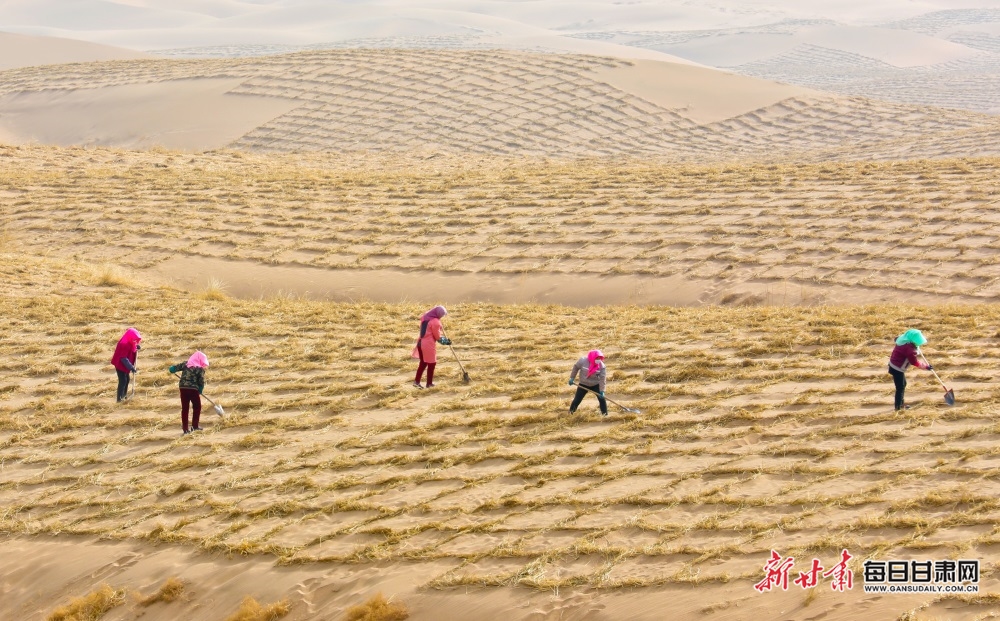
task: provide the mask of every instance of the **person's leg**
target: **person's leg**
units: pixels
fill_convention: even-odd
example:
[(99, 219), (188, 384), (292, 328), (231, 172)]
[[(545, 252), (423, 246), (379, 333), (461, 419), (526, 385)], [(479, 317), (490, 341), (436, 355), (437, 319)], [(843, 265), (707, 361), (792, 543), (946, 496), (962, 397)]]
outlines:
[(417, 350), (419, 358), (419, 363), (414, 382), (414, 386), (420, 386), (420, 381), (427, 364), (424, 360), (423, 355), (422, 348), (419, 341), (417, 345)]
[(893, 378), (895, 388), (894, 405), (894, 410), (901, 410), (904, 406), (904, 393), (907, 384), (904, 373), (891, 368), (889, 371)]
[(598, 399), (601, 413), (605, 416), (608, 414), (608, 408), (606, 399), (598, 393), (595, 393)]
[(192, 390), (192, 404), (193, 408), (192, 421), (191, 430), (200, 429), (199, 422), (200, 422), (201, 402), (200, 394), (196, 390)]
[(584, 388), (580, 386), (577, 386), (577, 390), (573, 400), (570, 406), (570, 413), (574, 413), (582, 401), (585, 396), (589, 391)]
[(437, 363), (427, 363), (427, 382), (426, 387), (433, 387), (433, 379), (434, 371)]
[(185, 433), (189, 432), (189, 411), (191, 400), (187, 389), (180, 389), (180, 396), (182, 408), (181, 414), (182, 428)]
[(117, 392), (117, 401), (123, 401), (127, 395), (127, 391), (129, 383), (129, 373), (116, 369), (118, 381)]

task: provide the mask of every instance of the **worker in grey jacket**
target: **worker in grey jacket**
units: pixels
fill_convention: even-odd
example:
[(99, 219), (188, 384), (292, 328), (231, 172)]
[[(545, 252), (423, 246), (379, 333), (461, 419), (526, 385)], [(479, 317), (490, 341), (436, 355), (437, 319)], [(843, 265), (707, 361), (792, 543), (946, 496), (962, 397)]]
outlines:
[(597, 396), (602, 416), (607, 416), (608, 412), (607, 402), (604, 397), (607, 373), (603, 353), (599, 350), (591, 350), (587, 355), (580, 358), (573, 366), (569, 380), (569, 385), (574, 386), (578, 373), (580, 379), (575, 396), (570, 406), (570, 413), (574, 413), (588, 392), (592, 392)]

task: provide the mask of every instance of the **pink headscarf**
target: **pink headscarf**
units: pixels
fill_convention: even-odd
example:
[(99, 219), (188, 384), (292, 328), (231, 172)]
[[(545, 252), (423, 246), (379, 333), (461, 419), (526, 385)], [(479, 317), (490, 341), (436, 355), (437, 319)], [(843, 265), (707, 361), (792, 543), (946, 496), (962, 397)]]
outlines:
[(603, 353), (599, 350), (591, 350), (587, 356), (589, 362), (588, 377), (591, 376), (600, 370), (603, 365), (598, 361), (603, 361), (604, 357)]
[(434, 307), (422, 315), (420, 319), (422, 322), (430, 320), (431, 318), (435, 318), (440, 319), (448, 314), (447, 310), (443, 306), (439, 305)]
[(206, 355), (200, 351), (196, 351), (187, 361), (186, 366), (191, 367), (195, 367), (206, 368), (210, 365)]
[(132, 352), (137, 351), (137, 346), (142, 339), (140, 333), (134, 328), (130, 326), (119, 340), (119, 345), (124, 344), (129, 347)]

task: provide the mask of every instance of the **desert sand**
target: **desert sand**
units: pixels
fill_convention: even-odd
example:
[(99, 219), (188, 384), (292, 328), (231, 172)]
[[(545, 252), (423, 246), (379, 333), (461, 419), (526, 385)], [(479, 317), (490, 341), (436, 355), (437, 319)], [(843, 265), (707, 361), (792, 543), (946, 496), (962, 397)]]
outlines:
[(60, 39), (52, 37), (42, 37), (0, 32), (0, 70), (7, 70), (21, 67), (129, 59), (147, 58), (152, 55), (117, 47), (85, 42), (72, 39)]
[[(56, 16), (45, 2), (5, 4), (0, 19), (18, 35), (4, 35), (0, 85), (0, 320), (4, 335), (0, 393), (0, 619), (50, 620), (72, 602), (107, 600), (106, 621), (264, 619), (236, 613), (249, 597), (287, 620), (337, 619), (380, 592), (416, 620), (985, 619), (999, 615), (996, 440), (1000, 218), (1000, 121), (994, 116), (996, 9), (988, 4), (822, 2), (807, 7), (753, 2), (696, 7), (674, 3), (377, 3), (388, 13), (376, 19), (353, 3), (79, 3)], [(864, 560), (977, 559), (979, 593), (864, 593)], [(911, 370), (907, 411), (895, 412), (885, 363), (894, 337), (910, 326), (928, 334), (927, 354), (958, 401), (950, 408), (934, 375)], [(222, 418), (205, 405), (201, 432), (181, 437), (176, 380), (165, 371), (196, 349), (211, 356), (206, 394), (226, 408)], [(815, 558), (830, 567), (848, 549), (855, 586), (755, 590), (772, 550), (796, 559), (792, 579)], [(455, 349), (441, 347), (434, 389), (414, 389), (411, 350), (421, 312), (441, 302), (452, 311), (444, 323)], [(608, 356), (608, 395), (618, 402), (604, 419), (591, 397), (571, 416), (566, 378), (575, 359), (596, 346)], [(115, 405), (111, 350), (130, 324), (145, 334), (134, 398)], [(87, 44), (40, 38), (76, 36)]]

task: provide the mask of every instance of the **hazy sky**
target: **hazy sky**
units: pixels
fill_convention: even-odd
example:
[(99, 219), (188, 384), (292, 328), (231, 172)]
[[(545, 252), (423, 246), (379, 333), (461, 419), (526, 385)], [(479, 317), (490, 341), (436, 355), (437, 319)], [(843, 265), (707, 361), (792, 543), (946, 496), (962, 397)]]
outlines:
[(298, 45), (367, 37), (467, 35), (530, 36), (546, 32), (553, 34), (611, 31), (670, 30), (747, 27), (789, 19), (829, 19), (848, 24), (876, 24), (940, 10), (968, 8), (1000, 9), (1000, 0), (593, 0), (586, 2), (560, 0), (3, 0), (0, 4), (0, 31), (67, 37), (137, 49), (258, 43)]

